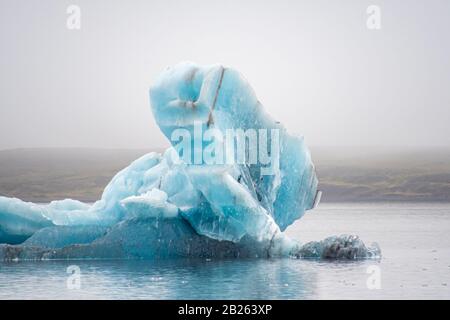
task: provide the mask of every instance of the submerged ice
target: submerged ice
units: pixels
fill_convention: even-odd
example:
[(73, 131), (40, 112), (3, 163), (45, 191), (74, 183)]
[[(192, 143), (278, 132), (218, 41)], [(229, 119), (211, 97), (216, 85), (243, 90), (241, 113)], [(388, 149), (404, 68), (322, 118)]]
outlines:
[(247, 81), (235, 70), (218, 65), (202, 67), (192, 63), (182, 63), (163, 72), (150, 90), (150, 102), (156, 122), (172, 146), (162, 154), (152, 152), (143, 156), (118, 173), (106, 187), (100, 200), (91, 205), (68, 199), (43, 205), (24, 202), (18, 199), (0, 197), (0, 244), (0, 259), (103, 258), (225, 257), (286, 256), (324, 258), (366, 258), (380, 255), (377, 247), (368, 248), (357, 238), (347, 236), (335, 237), (301, 246), (282, 232), (318, 202), (317, 180), (314, 168), (303, 138), (288, 134), (285, 128), (266, 113)]

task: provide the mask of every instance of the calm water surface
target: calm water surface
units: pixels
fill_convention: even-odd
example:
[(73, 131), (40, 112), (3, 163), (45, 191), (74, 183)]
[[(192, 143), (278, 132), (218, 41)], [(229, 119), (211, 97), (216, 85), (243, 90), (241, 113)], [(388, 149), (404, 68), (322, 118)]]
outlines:
[[(450, 204), (324, 204), (308, 214), (286, 231), (293, 237), (303, 242), (322, 239), (330, 235), (346, 233), (357, 234), (367, 243), (378, 242), (384, 255), (380, 261), (336, 262), (293, 260), (295, 259), (209, 261), (205, 260), (187, 261), (165, 261), (156, 263), (149, 261), (57, 261), (0, 263), (0, 299), (224, 299), (408, 299), (412, 298), (427, 299), (450, 299)], [(77, 265), (81, 270), (80, 289), (69, 289), (67, 285), (67, 267)], [(381, 289), (368, 289), (367, 282), (374, 265), (379, 272)]]

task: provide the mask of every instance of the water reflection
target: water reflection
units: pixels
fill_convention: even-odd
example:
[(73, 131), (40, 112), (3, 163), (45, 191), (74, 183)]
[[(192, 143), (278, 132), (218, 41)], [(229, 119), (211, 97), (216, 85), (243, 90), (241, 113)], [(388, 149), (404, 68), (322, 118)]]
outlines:
[[(196, 260), (178, 260), (154, 262), (148, 261), (59, 261), (6, 263), (0, 264), (0, 298), (45, 298), (68, 299), (76, 298), (119, 299), (298, 299), (310, 298), (315, 293), (317, 276), (312, 262), (287, 259), (275, 260), (224, 260), (220, 261)], [(79, 266), (81, 271), (81, 290), (71, 290), (66, 287), (67, 275), (66, 271), (67, 267), (74, 264)], [(40, 292), (39, 287), (47, 289)]]

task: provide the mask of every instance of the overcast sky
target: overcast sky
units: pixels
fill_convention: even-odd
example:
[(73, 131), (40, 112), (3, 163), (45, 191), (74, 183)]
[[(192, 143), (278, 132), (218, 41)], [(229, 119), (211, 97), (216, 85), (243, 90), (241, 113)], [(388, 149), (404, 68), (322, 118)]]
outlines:
[[(291, 129), (304, 135), (310, 146), (450, 146), (450, 1), (357, 0), (353, 1), (234, 1), (226, 0), (183, 1), (39, 0), (0, 0), (0, 149), (28, 147), (72, 147), (149, 148), (167, 145), (154, 121), (149, 107), (148, 90), (151, 83), (164, 68), (184, 60), (194, 61), (200, 64), (220, 63), (240, 70), (253, 86), (259, 99), (273, 116)], [(81, 30), (69, 30), (66, 26), (67, 8), (72, 3), (81, 8)], [(369, 30), (366, 25), (368, 5), (377, 4), (381, 10), (381, 30)]]

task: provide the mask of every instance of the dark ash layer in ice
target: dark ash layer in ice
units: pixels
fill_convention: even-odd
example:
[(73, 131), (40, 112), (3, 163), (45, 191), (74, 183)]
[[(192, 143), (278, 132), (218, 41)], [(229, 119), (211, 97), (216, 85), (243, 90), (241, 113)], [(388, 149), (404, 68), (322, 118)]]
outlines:
[[(182, 219), (134, 218), (117, 224), (95, 240), (87, 244), (81, 243), (88, 237), (93, 237), (92, 233), (88, 231), (71, 234), (70, 229), (62, 230), (57, 227), (52, 227), (42, 230), (42, 234), (35, 238), (34, 236), (21, 245), (0, 245), (0, 260), (35, 260), (58, 259), (150, 259), (173, 258), (233, 258), (268, 257), (271, 253), (278, 254), (267, 250), (268, 244), (254, 241), (247, 239), (243, 239), (238, 243), (227, 241), (221, 241), (197, 234), (187, 221)], [(60, 239), (52, 238), (55, 245), (71, 237), (73, 244), (62, 247), (46, 248), (42, 245), (48, 245), (44, 234), (60, 235)], [(93, 230), (94, 234), (102, 230)]]
[(291, 256), (297, 258), (307, 258), (331, 260), (346, 260), (369, 259), (376, 259), (381, 258), (381, 251), (377, 243), (373, 243), (368, 248), (358, 236), (350, 235), (342, 235), (340, 236), (332, 236), (320, 241), (313, 241), (300, 246), (298, 250), (294, 250), (291, 252)]
[[(101, 228), (78, 228), (50, 227), (42, 230), (20, 245), (12, 245), (4, 244), (0, 245), (0, 260), (6, 261), (27, 260), (72, 259), (151, 259), (174, 258), (208, 258), (212, 259), (235, 258), (265, 258), (288, 257), (317, 259), (350, 260), (369, 258), (381, 258), (381, 253), (377, 245), (367, 248), (358, 237), (345, 235), (337, 237), (330, 237), (322, 241), (308, 243), (303, 246), (295, 242), (281, 238), (271, 241), (260, 242), (247, 238), (242, 239), (239, 243), (215, 240), (198, 234), (184, 219), (162, 220), (155, 218), (133, 218), (120, 223), (108, 230)], [(86, 243), (86, 239), (98, 237), (90, 243)], [(52, 239), (50, 248), (47, 240), (50, 236)]]

